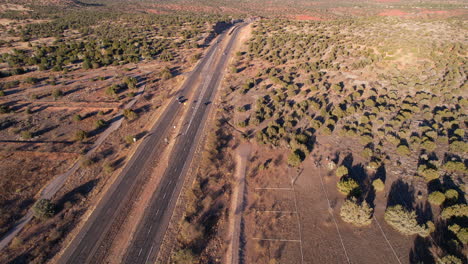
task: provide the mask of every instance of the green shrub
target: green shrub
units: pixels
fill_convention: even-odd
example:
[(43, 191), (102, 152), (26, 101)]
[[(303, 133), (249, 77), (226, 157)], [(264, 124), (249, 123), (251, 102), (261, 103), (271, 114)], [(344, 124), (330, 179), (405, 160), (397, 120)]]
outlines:
[(46, 219), (52, 217), (55, 213), (55, 207), (53, 203), (48, 199), (40, 199), (34, 204), (33, 208), (34, 216), (40, 219)]
[(86, 139), (87, 137), (88, 136), (86, 131), (82, 130), (79, 130), (75, 132), (75, 140), (80, 141), (82, 141)]
[(408, 146), (404, 145), (399, 145), (396, 150), (396, 151), (399, 155), (406, 156), (410, 155), (411, 153), (410, 148), (409, 150)]
[(438, 191), (436, 191), (431, 193), (430, 193), (428, 197), (428, 201), (432, 204), (436, 205), (440, 205), (443, 204), (446, 198), (444, 194)]
[(76, 121), (77, 121), (77, 122), (82, 120), (82, 116), (78, 114), (77, 114), (73, 116), (73, 120)]
[(444, 169), (448, 171), (449, 172), (461, 172), (465, 173), (466, 172), (466, 168), (464, 163), (463, 162), (455, 161), (449, 161), (444, 164)]
[(135, 77), (131, 77), (125, 76), (123, 80), (123, 81), (127, 86), (127, 87), (131, 89), (135, 89), (136, 88), (137, 80)]
[(95, 128), (98, 129), (105, 127), (107, 125), (106, 121), (105, 121), (101, 119), (97, 120), (96, 120), (95, 124)]
[(295, 151), (290, 153), (290, 154), (287, 161), (289, 166), (295, 167), (299, 166), (302, 162), (302, 158), (300, 154), (299, 154), (297, 150)]
[(449, 146), (450, 153), (451, 152), (468, 153), (468, 144), (467, 142), (459, 141), (453, 141)]
[(58, 98), (63, 96), (63, 94), (61, 90), (59, 89), (54, 89), (52, 93), (52, 96), (55, 100), (58, 99)]
[(373, 154), (373, 150), (369, 148), (364, 148), (362, 152), (361, 151), (361, 155), (365, 158), (371, 158)]
[(138, 117), (136, 113), (133, 110), (129, 109), (124, 109), (123, 114), (125, 118), (131, 121), (132, 120), (136, 119)]
[(340, 215), (343, 220), (348, 223), (358, 226), (365, 226), (370, 224), (372, 220), (371, 219), (373, 211), (365, 201), (360, 205), (357, 203), (356, 198), (352, 198), (345, 201), (340, 210)]
[(27, 131), (22, 131), (21, 134), (21, 138), (26, 139), (31, 139), (33, 135), (32, 134), (31, 132)]
[(455, 190), (454, 189), (450, 189), (445, 192), (445, 196), (448, 201), (452, 201), (453, 202), (457, 201), (459, 197), (459, 193)]
[(127, 144), (131, 144), (134, 143), (134, 136), (132, 135), (129, 135), (125, 136), (125, 141)]
[(160, 73), (160, 75), (161, 79), (166, 80), (167, 80), (173, 77), (173, 75), (171, 71), (168, 67), (165, 67)]
[(452, 255), (447, 255), (442, 258), (437, 259), (437, 264), (463, 264), (462, 260)]
[(429, 167), (426, 165), (420, 165), (417, 170), (419, 175), (423, 176), (428, 182), (439, 178), (440, 174), (437, 168), (433, 167)]
[(468, 205), (464, 204), (458, 204), (448, 207), (444, 208), (441, 214), (442, 219), (446, 220), (451, 218), (454, 217), (468, 217)]
[(105, 173), (109, 174), (113, 172), (114, 171), (114, 167), (110, 164), (109, 163), (105, 163), (103, 166), (103, 169)]
[(171, 263), (176, 264), (186, 264), (197, 263), (197, 259), (193, 252), (189, 249), (183, 249), (176, 251), (171, 258)]
[(359, 185), (354, 179), (348, 178), (342, 178), (339, 182), (338, 180), (337, 187), (339, 192), (345, 195), (358, 195), (360, 191), (359, 186)]
[(397, 205), (386, 208), (388, 209), (385, 212), (384, 218), (387, 223), (396, 230), (405, 235), (414, 235), (416, 234), (426, 238), (430, 233), (430, 229), (427, 224), (423, 226), (418, 224), (416, 218), (416, 213), (413, 211), (408, 211), (404, 209), (401, 205)]
[(385, 185), (383, 181), (380, 179), (375, 179), (372, 183), (372, 184), (374, 188), (377, 192), (383, 191), (385, 189)]
[(461, 227), (457, 224), (453, 224), (448, 227), (448, 229), (454, 233), (460, 241), (461, 242), (465, 245), (468, 244), (468, 228), (465, 228)]
[(106, 94), (107, 95), (113, 97), (117, 95), (117, 92), (119, 88), (118, 87), (118, 86), (114, 84), (114, 85), (107, 87), (105, 92)]
[(339, 166), (336, 170), (335, 175), (340, 178), (343, 176), (349, 175), (347, 174), (349, 173), (347, 167), (343, 165)]
[(428, 140), (423, 141), (420, 146), (424, 149), (428, 151), (434, 151), (436, 147), (435, 141), (434, 143), (432, 140), (426, 139)]

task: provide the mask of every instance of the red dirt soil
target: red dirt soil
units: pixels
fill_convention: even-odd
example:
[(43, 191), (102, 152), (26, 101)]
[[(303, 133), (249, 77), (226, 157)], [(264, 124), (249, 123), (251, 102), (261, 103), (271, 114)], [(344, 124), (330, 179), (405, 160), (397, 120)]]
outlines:
[(420, 14), (447, 14), (450, 12), (443, 10), (439, 10), (435, 11), (429, 10), (424, 10), (419, 13)]
[(386, 3), (396, 3), (402, 1), (400, 0), (374, 0), (375, 2)]
[(324, 20), (318, 17), (316, 17), (305, 15), (296, 15), (295, 18), (296, 20), (307, 21), (321, 21)]
[(145, 10), (147, 13), (156, 14), (167, 14), (168, 12), (163, 11), (155, 9), (147, 9)]
[(400, 10), (394, 9), (395, 10), (390, 10), (382, 12), (377, 15), (382, 16), (397, 16), (399, 17), (409, 15), (409, 13), (404, 12)]

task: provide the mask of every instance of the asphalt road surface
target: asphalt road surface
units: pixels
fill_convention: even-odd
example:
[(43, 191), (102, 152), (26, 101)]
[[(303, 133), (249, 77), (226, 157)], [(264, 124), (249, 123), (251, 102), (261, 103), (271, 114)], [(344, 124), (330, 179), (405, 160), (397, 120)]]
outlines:
[(177, 141), (172, 154), (169, 165), (166, 170), (157, 190), (154, 194), (140, 224), (137, 229), (135, 237), (126, 253), (124, 263), (134, 264), (143, 263), (154, 263), (178, 197), (183, 184), (184, 177), (193, 157), (193, 155), (203, 129), (211, 104), (206, 104), (212, 101), (214, 93), (220, 82), (222, 76), (222, 72), (225, 68), (230, 53), (239, 31), (235, 29), (219, 61), (213, 68), (209, 67), (200, 86), (201, 92), (192, 112), (188, 114), (184, 124), (186, 124), (180, 136)]
[[(238, 33), (239, 25), (229, 36), (227, 47), (223, 51), (218, 45), (228, 34), (222, 33), (206, 53), (204, 57), (192, 72), (178, 93), (173, 98), (189, 94), (195, 88), (196, 102), (187, 105), (190, 109), (187, 114), (173, 150), (167, 167), (157, 189), (154, 193), (139, 225), (136, 232), (135, 237), (125, 255), (124, 263), (154, 263), (183, 183), (183, 179), (191, 161), (204, 126), (215, 90), (219, 85), (223, 71)], [(154, 164), (160, 159), (160, 150), (165, 143), (164, 139), (175, 122), (182, 105), (174, 99), (151, 130), (115, 182), (90, 216), (82, 229), (61, 257), (58, 263), (101, 263), (111, 244), (113, 234), (117, 232), (131, 205), (138, 195), (147, 178), (151, 175)], [(200, 77), (199, 87), (195, 87)]]

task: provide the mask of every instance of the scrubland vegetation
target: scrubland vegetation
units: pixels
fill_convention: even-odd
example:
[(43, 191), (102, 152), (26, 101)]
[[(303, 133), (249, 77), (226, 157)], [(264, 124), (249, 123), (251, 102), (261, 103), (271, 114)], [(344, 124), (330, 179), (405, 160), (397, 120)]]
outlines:
[[(45, 263), (54, 257), (71, 231), (114, 172), (120, 169), (132, 145), (145, 135), (147, 122), (179, 84), (180, 76), (201, 58), (204, 48), (216, 33), (213, 26), (235, 18), (259, 14), (265, 16), (253, 23), (251, 35), (235, 54), (221, 89), (220, 105), (216, 104), (215, 124), (210, 127), (192, 184), (185, 196), (185, 208), (170, 256), (171, 263), (223, 263), (227, 237), (226, 233), (235, 164), (232, 152), (240, 141), (250, 142), (257, 150), (247, 165), (252, 189), (260, 182), (274, 182), (278, 173), (290, 184), (285, 171), (299, 172), (297, 177), (308, 177), (326, 169), (325, 185), (332, 187), (334, 200), (328, 209), (336, 213), (338, 225), (362, 233), (381, 224), (391, 243), (399, 245), (400, 260), (406, 263), (466, 263), (468, 235), (466, 194), (468, 147), (466, 139), (468, 99), (467, 70), (467, 26), (465, 17), (426, 16), (425, 12), (459, 12), (466, 4), (456, 2), (444, 3), (413, 1), (392, 2), (391, 17), (380, 16), (390, 4), (384, 1), (356, 3), (298, 1), (293, 5), (260, 1), (231, 4), (220, 1), (155, 3), (102, 0), (86, 4), (75, 1), (57, 1), (64, 5), (41, 5), (22, 0), (25, 5), (0, 11), (0, 153), (2, 160), (0, 179), (0, 234), (5, 234), (31, 207), (35, 217), (28, 231), (19, 235), (0, 258), (1, 263)], [(77, 159), (80, 165), (76, 178), (52, 199), (37, 199), (40, 189), (55, 176), (67, 170)], [(124, 124), (95, 155), (88, 157), (84, 155), (106, 130), (119, 119)], [(275, 252), (264, 240), (253, 247), (257, 255), (269, 255), (268, 263), (282, 263), (281, 256), (288, 250), (281, 245)], [(264, 220), (263, 232), (276, 234), (275, 225), (289, 231), (274, 213)], [(125, 106), (140, 94), (144, 86), (145, 94), (132, 108)], [(247, 244), (252, 235), (243, 233), (241, 248)], [(411, 249), (405, 249), (404, 239), (414, 241)], [(316, 192), (319, 201), (325, 201), (327, 193)], [(270, 152), (285, 154), (262, 160)], [(327, 210), (312, 212), (317, 215), (329, 215)], [(318, 225), (324, 230), (332, 221)], [(281, 209), (281, 200), (271, 203)], [(314, 171), (303, 171), (315, 163)], [(251, 227), (244, 221), (243, 232)], [(250, 206), (258, 201), (246, 201)], [(352, 262), (367, 262), (354, 258)], [(248, 197), (261, 196), (255, 192)], [(305, 260), (313, 259), (306, 253)]]
[[(466, 66), (466, 21), (459, 19), (408, 20), (396, 18), (369, 17), (326, 21), (301, 22), (277, 19), (266, 19), (254, 24), (252, 36), (242, 52), (238, 52), (230, 72), (232, 83), (228, 84), (225, 109), (236, 109), (231, 121), (248, 139), (260, 145), (262, 149), (282, 149), (290, 151), (286, 162), (292, 167), (301, 167), (309, 158), (317, 160), (322, 154), (314, 151), (318, 146), (327, 145), (338, 158), (328, 157), (325, 164), (337, 178), (336, 187), (345, 199), (340, 214), (343, 221), (358, 226), (368, 226), (373, 220), (374, 197), (383, 191), (388, 198), (384, 218), (389, 227), (404, 235), (429, 237), (426, 259), (437, 261), (450, 258), (466, 261), (466, 202), (465, 188), (468, 172), (467, 164), (468, 146), (465, 135), (467, 127), (468, 92)], [(359, 167), (352, 162), (353, 158), (362, 162)], [(340, 153), (348, 155), (340, 164)], [(420, 209), (429, 202), (425, 210)]]
[[(154, 14), (138, 11), (139, 5), (131, 5), (127, 2), (96, 4), (86, 4), (70, 1), (42, 5), (42, 1), (33, 3), (25, 1), (24, 5), (0, 5), (0, 93), (0, 155), (2, 159), (0, 178), (0, 235), (4, 235), (31, 208), (35, 216), (32, 222), (0, 256), (0, 263), (44, 263), (53, 258), (88, 207), (115, 172), (124, 164), (127, 154), (131, 153), (130, 145), (144, 136), (153, 116), (172, 91), (178, 88), (181, 74), (197, 62), (206, 46), (216, 33), (215, 26), (231, 19), (223, 15), (186, 13)], [(58, 175), (68, 171), (76, 161), (80, 167), (58, 194), (49, 200), (39, 199), (39, 193), (43, 187)], [(85, 155), (100, 137), (109, 137), (91, 156)], [(106, 129), (122, 121), (118, 131), (107, 134)], [(37, 228), (47, 231), (36, 233)], [(131, 107), (126, 106), (135, 99)]]

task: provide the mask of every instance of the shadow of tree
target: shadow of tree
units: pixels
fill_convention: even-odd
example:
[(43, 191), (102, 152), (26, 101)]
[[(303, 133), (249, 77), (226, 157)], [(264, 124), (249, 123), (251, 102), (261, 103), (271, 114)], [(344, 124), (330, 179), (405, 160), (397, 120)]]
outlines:
[(417, 236), (414, 241), (413, 246), (409, 254), (409, 262), (412, 263), (435, 263), (435, 261), (430, 250), (430, 249), (432, 245), (429, 239), (430, 238), (425, 238), (418, 236)]
[(91, 192), (94, 187), (95, 187), (99, 180), (98, 179), (94, 179), (87, 182), (79, 186), (67, 193), (61, 198), (56, 202), (56, 208), (58, 212), (62, 211), (64, 208), (65, 203), (68, 202), (75, 203), (80, 200), (90, 192)]
[(433, 213), (431, 207), (431, 205), (426, 201), (423, 203), (418, 203), (415, 208), (415, 210), (417, 215), (417, 219), (418, 223), (422, 224), (427, 222), (428, 221), (433, 221)]
[(387, 207), (393, 206), (399, 204), (401, 205), (408, 210), (412, 210), (413, 208), (414, 196), (414, 192), (415, 192), (413, 187), (406, 183), (401, 179), (397, 179), (399, 180), (394, 181), (390, 189), (387, 200)]
[(383, 163), (377, 170), (374, 176), (373, 180), (379, 179), (383, 181), (385, 184), (386, 178), (386, 171), (385, 166)]

